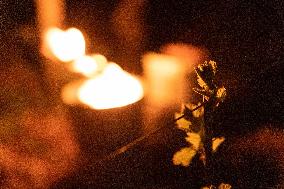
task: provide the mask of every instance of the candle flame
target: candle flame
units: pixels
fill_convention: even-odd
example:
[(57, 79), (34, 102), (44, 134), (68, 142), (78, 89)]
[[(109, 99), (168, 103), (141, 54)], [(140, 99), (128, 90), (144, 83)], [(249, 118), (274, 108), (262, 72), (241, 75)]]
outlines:
[(143, 66), (146, 76), (147, 98), (151, 104), (157, 107), (170, 106), (174, 105), (175, 106), (179, 104), (183, 101), (185, 94), (184, 95), (185, 80), (184, 80), (186, 72), (185, 71), (184, 66), (180, 60), (175, 56), (154, 53), (150, 53), (143, 56)]
[(128, 105), (140, 100), (144, 94), (142, 85), (139, 80), (123, 70), (116, 63), (108, 63), (107, 59), (102, 55), (97, 54), (91, 56), (85, 55), (85, 42), (83, 34), (77, 28), (71, 28), (65, 31), (63, 31), (57, 28), (51, 28), (46, 34), (46, 38), (48, 46), (53, 54), (60, 60), (63, 62), (70, 62), (70, 64), (72, 71), (83, 74), (88, 78), (83, 82), (72, 83), (67, 85), (63, 88), (62, 95), (63, 100), (65, 103), (72, 104), (77, 103), (84, 104), (94, 109), (105, 109), (121, 107)]
[(71, 28), (65, 31), (62, 30), (58, 28), (50, 28), (47, 32), (45, 36), (46, 43), (48, 47), (55, 57), (59, 59), (60, 61), (65, 62), (69, 62), (78, 58), (84, 55), (85, 53), (85, 40), (83, 35), (80, 30), (79, 30), (75, 28)]
[(141, 84), (139, 80), (128, 73), (124, 71), (116, 64), (110, 62), (106, 67), (101, 74), (94, 78), (90, 79), (86, 81), (80, 86), (77, 94), (80, 101), (85, 104), (92, 108), (97, 109), (106, 109), (120, 107), (128, 105), (140, 100), (143, 96), (143, 89)]
[(98, 55), (88, 56), (86, 55), (79, 58), (75, 60), (72, 64), (72, 68), (74, 72), (80, 73), (86, 76), (86, 77), (90, 77), (94, 75), (103, 70), (107, 63), (107, 59), (102, 55), (96, 54)]

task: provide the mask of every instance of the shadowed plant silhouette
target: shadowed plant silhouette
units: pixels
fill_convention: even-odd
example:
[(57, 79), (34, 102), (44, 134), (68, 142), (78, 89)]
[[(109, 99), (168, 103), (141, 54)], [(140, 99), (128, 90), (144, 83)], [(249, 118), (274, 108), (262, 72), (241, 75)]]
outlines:
[[(225, 141), (225, 137), (219, 135), (213, 131), (213, 114), (217, 109), (220, 103), (224, 102), (226, 95), (226, 90), (224, 86), (220, 86), (216, 84), (217, 63), (213, 61), (205, 62), (199, 65), (195, 69), (197, 76), (197, 80), (199, 87), (193, 89), (194, 91), (202, 96), (202, 102), (200, 102), (196, 105), (191, 103), (183, 104), (182, 107), (181, 113), (176, 113), (175, 118), (178, 129), (182, 130), (187, 134), (185, 139), (188, 145), (174, 154), (173, 159), (173, 163), (176, 165), (189, 166), (192, 162), (194, 157), (197, 155), (202, 164), (204, 183), (204, 187), (201, 189), (212, 189), (217, 187), (212, 184), (216, 182), (213, 180), (213, 158), (214, 154), (220, 145)], [(218, 189), (230, 189), (232, 185), (218, 182)]]

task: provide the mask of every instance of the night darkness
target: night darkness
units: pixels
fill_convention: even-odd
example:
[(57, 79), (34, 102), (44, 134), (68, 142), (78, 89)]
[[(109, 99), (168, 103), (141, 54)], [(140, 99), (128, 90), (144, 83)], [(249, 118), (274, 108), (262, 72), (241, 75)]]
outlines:
[[(228, 92), (228, 97), (215, 117), (215, 122), (222, 129), (222, 133), (229, 138), (228, 143), (221, 148), (218, 169), (217, 180), (225, 179), (236, 188), (275, 188), (284, 175), (284, 170), (280, 168), (279, 164), (284, 164), (283, 156), (284, 152), (283, 144), (284, 140), (283, 123), (284, 114), (283, 107), (283, 65), (284, 2), (280, 0), (261, 0), (255, 1), (233, 0), (212, 1), (174, 0), (155, 0), (147, 2), (143, 15), (144, 30), (147, 35), (143, 39), (143, 47), (139, 50), (136, 64), (121, 63), (125, 68), (136, 73), (141, 73), (141, 66), (138, 62), (143, 54), (148, 51), (158, 51), (164, 45), (168, 43), (186, 43), (208, 49), (210, 59), (218, 62), (219, 76)], [(178, 131), (167, 129), (152, 138), (165, 138), (163, 142), (152, 146), (148, 144), (142, 144), (123, 155), (103, 165), (90, 165), (86, 168), (81, 168), (76, 172), (65, 177), (54, 184), (52, 188), (198, 188), (200, 184), (195, 181), (200, 179), (193, 172), (198, 168), (194, 167), (187, 169), (171, 165), (171, 154), (182, 145), (183, 134)], [(17, 0), (13, 2), (6, 0), (0, 0), (0, 38), (1, 42), (0, 63), (0, 69), (5, 69), (13, 63), (13, 53), (29, 62), (28, 66), (34, 71), (42, 69), (39, 59), (34, 54), (38, 40), (34, 32), (32, 45), (19, 36), (19, 28), (28, 25), (35, 33), (35, 8), (31, 0), (21, 1)], [(101, 46), (101, 51), (120, 64), (121, 58), (114, 53), (124, 44), (116, 43), (117, 37), (113, 34), (111, 17), (109, 16), (115, 9), (119, 1), (113, 0), (102, 1), (82, 0), (73, 1), (67, 0), (66, 24), (78, 27), (88, 34), (88, 41), (94, 41), (97, 36), (105, 36), (100, 40), (107, 45), (114, 44), (111, 49), (106, 50)], [(93, 27), (99, 24), (104, 24), (101, 28)], [(254, 143), (260, 136), (262, 142)]]

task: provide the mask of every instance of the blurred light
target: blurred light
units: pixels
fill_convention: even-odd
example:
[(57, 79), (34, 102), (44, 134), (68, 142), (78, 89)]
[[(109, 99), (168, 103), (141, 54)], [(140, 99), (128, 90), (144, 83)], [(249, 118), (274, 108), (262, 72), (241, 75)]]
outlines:
[(144, 55), (142, 60), (143, 62), (143, 67), (145, 75), (145, 82), (147, 95), (149, 102), (152, 106), (159, 107), (177, 105), (184, 101), (185, 92), (185, 76), (186, 72), (185, 72), (183, 63), (179, 59), (174, 56), (167, 55), (163, 54), (151, 53), (147, 53), (149, 54)]
[(83, 35), (80, 30), (79, 30), (75, 28), (71, 28), (65, 31), (62, 30), (58, 28), (52, 28), (47, 31), (45, 38), (47, 42), (48, 47), (55, 57), (64, 62), (69, 62), (78, 58), (84, 55), (85, 53), (85, 40)]
[(161, 49), (161, 51), (167, 55), (170, 55), (176, 57), (184, 66), (183, 70), (184, 69), (189, 73), (193, 71), (195, 66), (196, 66), (199, 64), (204, 62), (208, 57), (208, 53), (206, 49), (203, 49), (192, 45), (186, 44), (178, 43), (176, 44), (168, 44)]
[(88, 80), (81, 85), (79, 89), (77, 94), (80, 101), (85, 104), (95, 109), (106, 109), (120, 107), (128, 105), (140, 100), (143, 96), (143, 89), (141, 84), (139, 80), (128, 73), (124, 71), (117, 65), (113, 63), (109, 63), (106, 67), (101, 74), (94, 78)]
[(107, 59), (102, 55), (97, 55), (89, 56), (85, 55), (75, 60), (72, 64), (72, 68), (74, 72), (77, 72), (82, 74), (88, 77), (90, 77), (94, 75), (103, 70), (107, 63)]

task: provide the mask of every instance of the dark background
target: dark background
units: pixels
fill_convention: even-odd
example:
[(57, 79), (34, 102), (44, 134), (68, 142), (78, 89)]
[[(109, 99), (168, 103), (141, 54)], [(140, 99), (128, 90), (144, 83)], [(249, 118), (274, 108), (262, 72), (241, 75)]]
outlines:
[[(150, 51), (159, 51), (160, 47), (168, 43), (176, 43), (181, 42), (206, 48), (209, 53), (209, 57), (217, 62), (221, 79), (228, 90), (228, 98), (217, 115), (215, 120), (220, 126), (221, 133), (230, 138), (220, 153), (220, 164), (218, 176), (237, 188), (265, 188), (272, 187), (279, 183), (284, 172), (278, 164), (283, 162), (283, 129), (283, 56), (284, 2), (279, 0), (239, 1), (190, 1), (186, 0), (174, 1), (150, 1), (145, 4), (143, 16), (144, 28), (146, 34), (138, 51), (132, 52), (138, 54), (137, 59), (123, 62), (121, 57), (116, 53), (118, 49), (124, 49), (121, 43), (115, 43), (118, 39), (113, 30), (111, 14), (117, 6), (119, 1), (66, 0), (66, 25), (75, 26), (83, 30), (88, 36), (88, 41), (96, 41), (98, 36), (100, 42), (109, 47), (108, 51), (101, 47), (90, 47), (90, 51), (95, 49), (121, 65), (126, 69), (136, 73), (143, 73), (139, 61), (143, 53)], [(54, 185), (54, 188), (110, 188), (132, 187), (159, 188), (176, 188), (189, 187), (194, 188), (199, 186), (197, 174), (199, 170), (194, 166), (189, 169), (172, 166), (170, 160), (173, 152), (181, 146), (183, 134), (176, 130), (164, 129), (157, 137), (165, 138), (161, 143), (153, 145), (141, 144), (122, 156), (103, 165), (94, 165), (88, 168), (83, 168), (63, 179)], [(35, 25), (35, 8), (32, 1), (15, 1), (1, 0), (0, 5), (1, 48), (0, 59), (1, 69), (7, 67), (7, 58), (15, 53), (22, 58), (26, 60), (31, 68), (36, 74), (42, 70), (42, 66), (36, 52), (38, 45), (38, 38)], [(25, 26), (29, 28), (31, 37), (27, 39), (21, 35), (20, 29)], [(258, 139), (258, 135), (263, 137), (264, 142), (254, 146), (254, 140)], [(234, 158), (240, 160), (239, 163), (232, 163)], [(260, 129), (268, 128), (267, 133)], [(247, 146), (242, 148), (242, 144)]]

